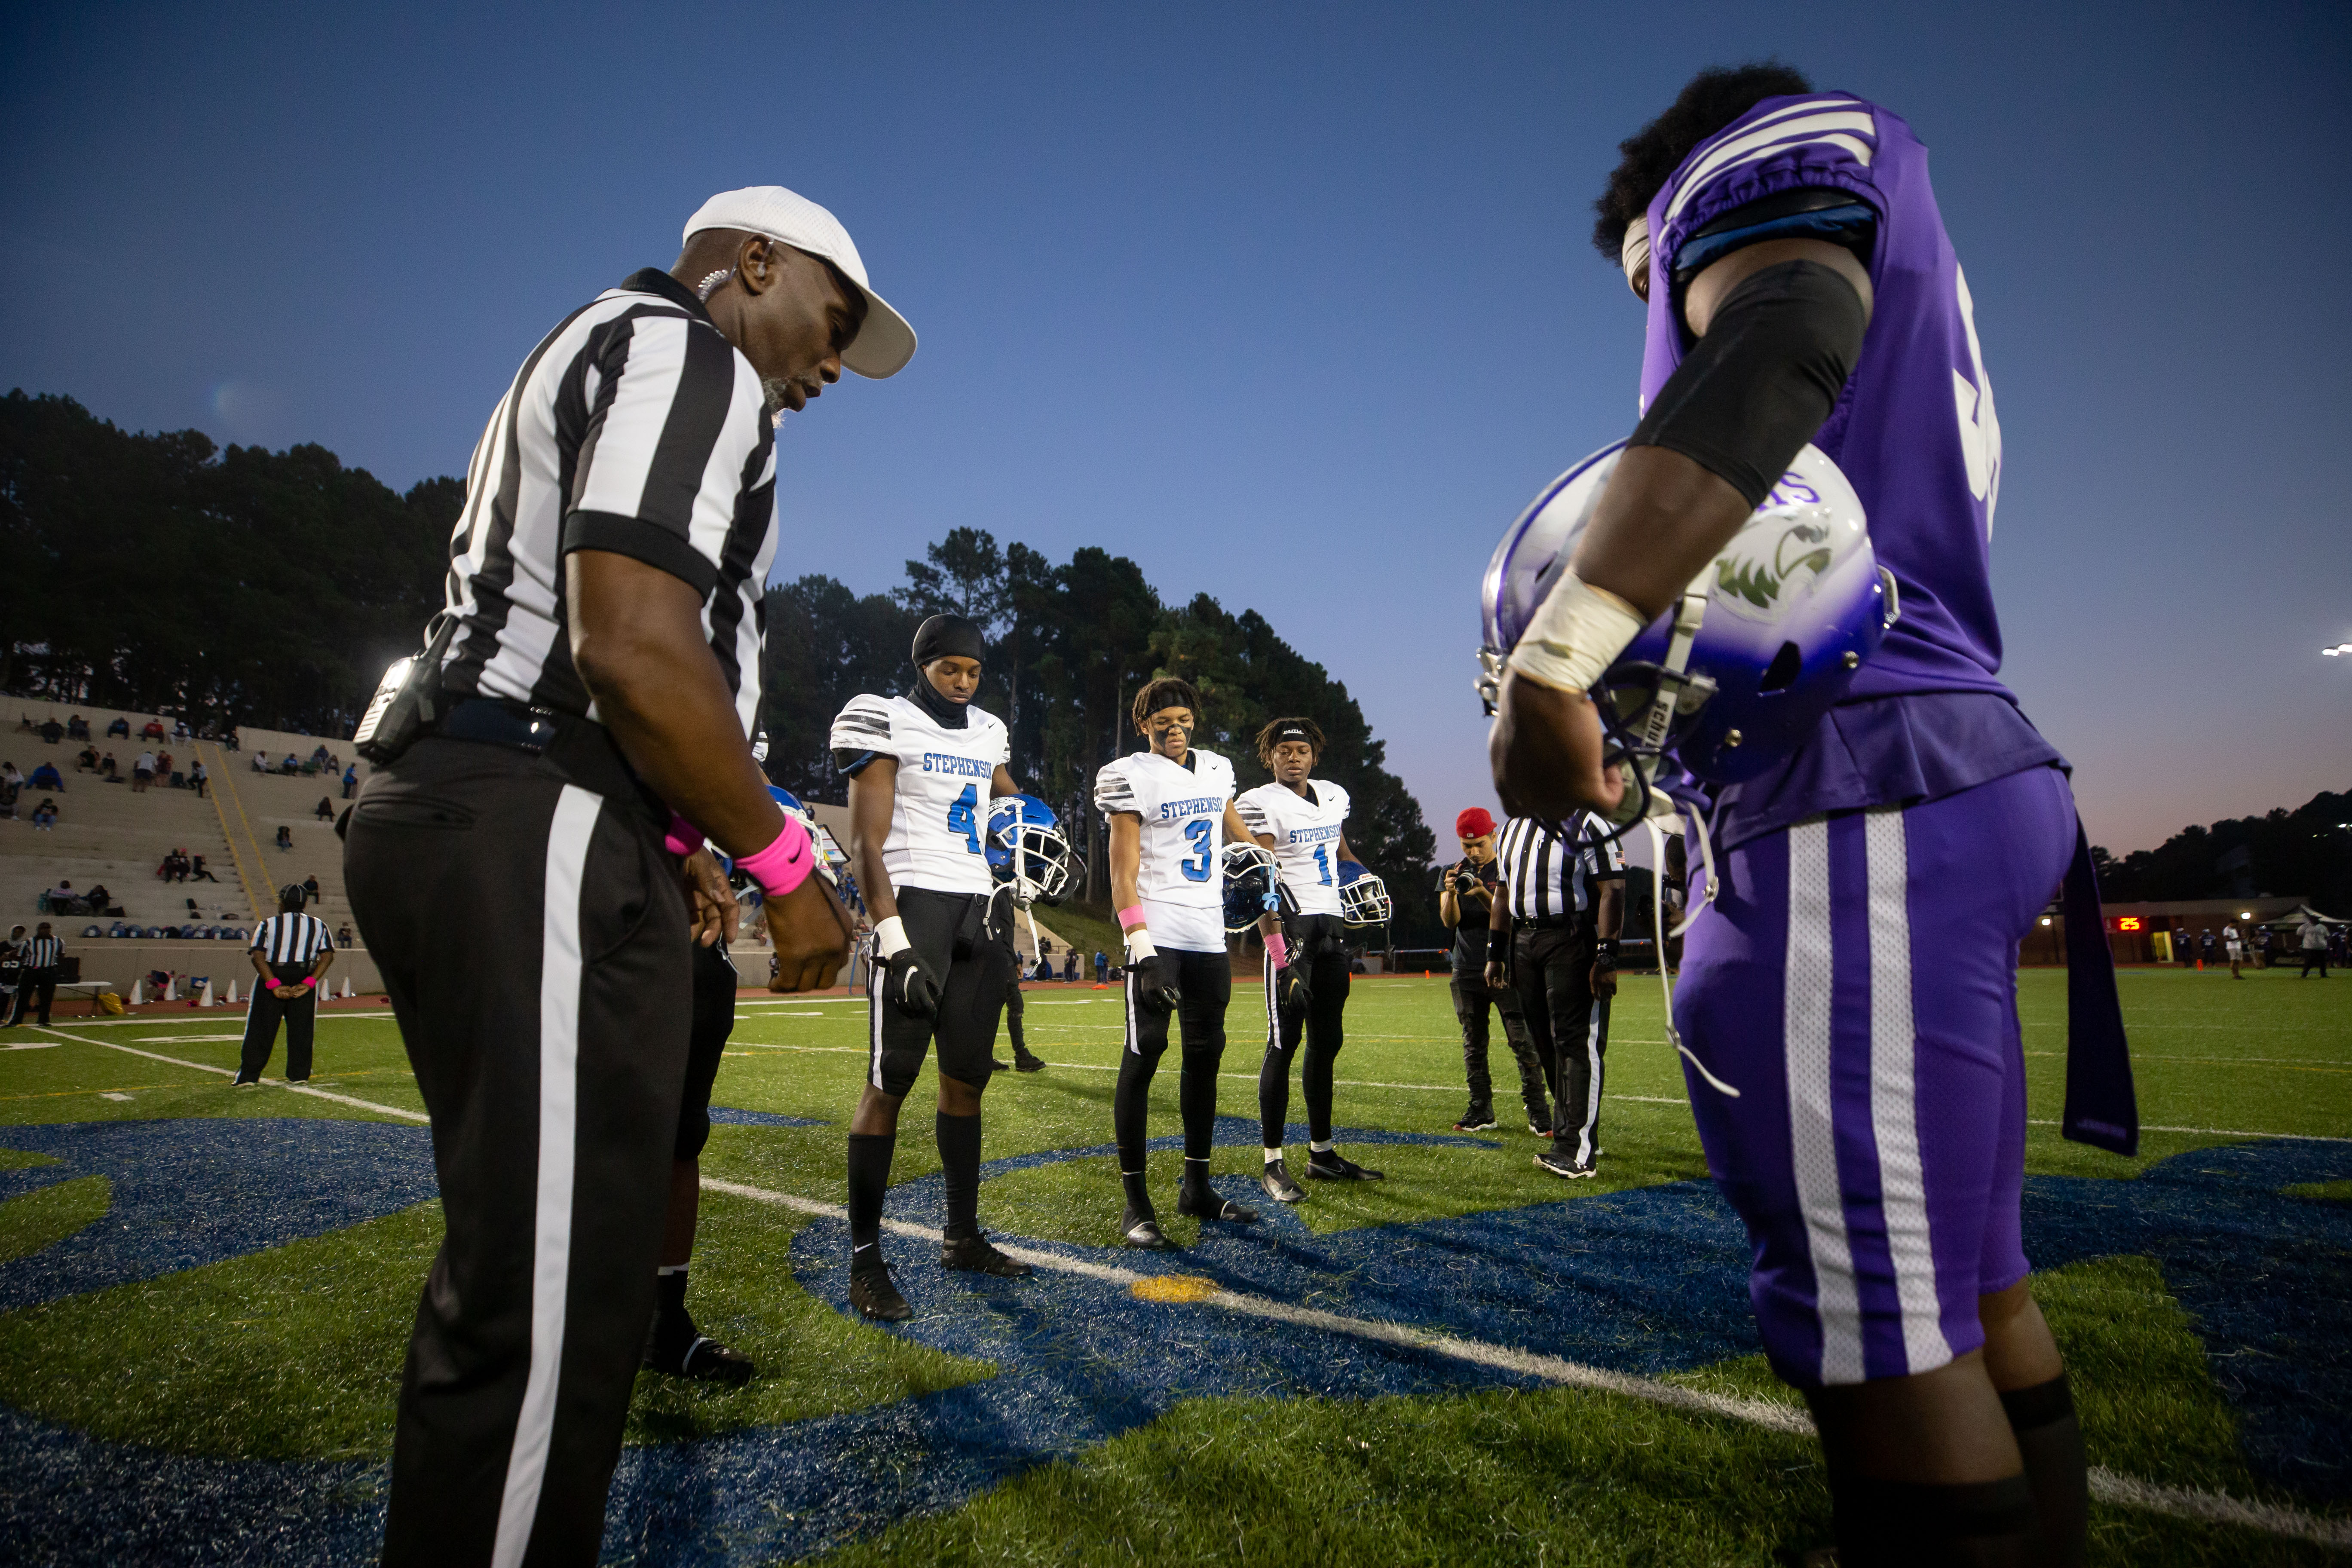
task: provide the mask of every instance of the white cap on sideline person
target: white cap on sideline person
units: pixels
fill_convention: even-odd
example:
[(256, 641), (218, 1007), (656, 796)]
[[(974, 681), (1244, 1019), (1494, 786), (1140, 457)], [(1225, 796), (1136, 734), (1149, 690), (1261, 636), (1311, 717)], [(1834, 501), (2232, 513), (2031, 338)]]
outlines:
[(723, 192), (709, 198), (686, 223), (683, 240), (689, 243), (697, 233), (712, 229), (738, 230), (779, 241), (833, 263), (866, 297), (869, 309), (856, 336), (842, 353), (842, 364), (864, 376), (877, 380), (893, 375), (909, 362), (917, 348), (916, 335), (905, 318), (872, 289), (856, 247), (841, 223), (828, 209), (781, 185), (764, 185)]

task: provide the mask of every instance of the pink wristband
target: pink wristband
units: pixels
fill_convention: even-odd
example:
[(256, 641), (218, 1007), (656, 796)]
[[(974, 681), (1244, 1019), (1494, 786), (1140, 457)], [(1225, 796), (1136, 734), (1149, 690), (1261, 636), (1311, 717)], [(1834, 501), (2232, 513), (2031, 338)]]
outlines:
[(277, 977), (268, 977), (265, 981), (266, 987), (274, 990), (281, 987), (281, 983)]
[(683, 857), (690, 855), (700, 849), (704, 843), (705, 836), (681, 815), (674, 812), (665, 841), (665, 847), (670, 853)]
[(1266, 934), (1264, 940), (1265, 950), (1275, 967), (1280, 969), (1287, 966), (1287, 949), (1286, 937), (1279, 932)]
[(1117, 919), (1123, 931), (1146, 923), (1142, 905), (1139, 903), (1118, 910)]
[(768, 897), (780, 898), (793, 892), (809, 875), (814, 865), (812, 840), (805, 826), (798, 816), (786, 814), (783, 829), (773, 842), (757, 853), (739, 858), (735, 863), (757, 882)]

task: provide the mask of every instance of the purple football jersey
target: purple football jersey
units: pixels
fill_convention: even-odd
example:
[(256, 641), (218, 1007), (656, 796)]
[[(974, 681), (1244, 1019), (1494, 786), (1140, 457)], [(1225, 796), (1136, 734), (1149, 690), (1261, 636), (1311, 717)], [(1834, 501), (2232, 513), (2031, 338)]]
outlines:
[(1814, 443), (1840, 465), (1864, 503), (1875, 555), (1899, 584), (1901, 616), (1818, 736), (1778, 770), (1722, 792), (1728, 841), (1821, 812), (1952, 793), (2059, 757), (2024, 720), (1998, 676), (2002, 644), (1989, 580), (1989, 545), (2001, 469), (2001, 437), (1965, 278), (1944, 228), (1928, 178), (1927, 151), (1900, 117), (1853, 96), (1833, 91), (1765, 100), (1691, 152), (1647, 209), (1653, 246), (1642, 404), (1645, 410), (1694, 342), (1682, 324), (1673, 277), (1677, 257), (1702, 226), (1757, 199), (1806, 187), (1845, 192), (1878, 215), (1869, 266), (1874, 311), (1853, 374)]

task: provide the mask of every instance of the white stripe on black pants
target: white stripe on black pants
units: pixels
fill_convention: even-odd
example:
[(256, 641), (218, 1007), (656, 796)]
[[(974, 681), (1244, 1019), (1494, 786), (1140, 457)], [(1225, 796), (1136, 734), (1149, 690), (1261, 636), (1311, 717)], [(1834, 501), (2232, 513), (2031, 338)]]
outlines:
[(1598, 1127), (1603, 1087), (1609, 1000), (1594, 997), (1590, 982), (1595, 942), (1590, 931), (1579, 926), (1522, 927), (1514, 935), (1512, 982), (1517, 991), (1527, 1026), (1554, 1093), (1554, 1152), (1580, 1164), (1589, 1164), (1599, 1155)]
[(594, 1563), (629, 1398), (648, 1322), (688, 1043), (691, 977), (684, 902), (653, 811), (618, 770), (594, 791), (543, 759), (490, 745), (428, 738), (368, 781), (349, 828), (345, 877), (362, 938), (380, 966), (431, 1121), (446, 1231), (419, 1305), (400, 1398), (383, 1563), (487, 1563), (498, 1568)]

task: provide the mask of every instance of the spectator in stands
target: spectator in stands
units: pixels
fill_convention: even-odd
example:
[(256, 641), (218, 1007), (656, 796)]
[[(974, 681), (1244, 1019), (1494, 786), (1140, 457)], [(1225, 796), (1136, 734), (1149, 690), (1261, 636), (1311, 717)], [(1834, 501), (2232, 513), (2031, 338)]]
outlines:
[(38, 732), (46, 742), (55, 745), (64, 737), (64, 730), (52, 716), (38, 727)]
[(189, 868), (188, 858), (183, 850), (176, 847), (168, 851), (159, 865), (157, 876), (167, 883), (176, 880), (185, 881)]
[(158, 752), (155, 760), (155, 777), (160, 782), (168, 782), (173, 772), (173, 757), (169, 752)]
[(24, 784), (24, 778), (12, 762), (0, 763), (0, 814), (13, 819), (17, 816), (17, 804)]
[(79, 772), (95, 772), (99, 766), (100, 754), (94, 745), (87, 746), (75, 756), (75, 764)]
[(106, 738), (130, 738), (131, 729), (127, 717), (119, 716), (109, 726), (105, 732)]
[(110, 909), (111, 892), (101, 882), (91, 886), (85, 894), (84, 900), (89, 913), (99, 914), (121, 913), (121, 910)]
[(342, 798), (349, 800), (355, 796), (358, 785), (355, 762), (347, 766), (342, 775)]
[(203, 799), (208, 795), (208, 773), (205, 763), (199, 760), (191, 767), (189, 784)]
[(165, 731), (160, 720), (151, 719), (142, 728), (141, 733), (143, 740), (151, 742), (160, 742), (164, 738)]
[(312, 905), (318, 905), (321, 900), (320, 886), (315, 873), (306, 878), (302, 885), (305, 890), (307, 901)]
[(31, 824), (37, 830), (48, 831), (53, 828), (57, 819), (58, 812), (54, 801), (45, 796), (36, 805), (31, 816)]
[(206, 867), (205, 855), (198, 854), (193, 857), (190, 877), (192, 880), (205, 880), (217, 883), (218, 879)]
[(251, 771), (257, 773), (268, 771), (262, 752), (258, 750), (253, 754), (250, 761)]
[(290, 752), (280, 767), (280, 772), (289, 776), (299, 774), (301, 770), (301, 764), (296, 754)]
[(142, 751), (134, 761), (132, 773), (132, 793), (142, 793), (152, 784), (156, 770), (156, 758), (153, 752)]
[(281, 850), (290, 850), (293, 847), (289, 826), (281, 824), (278, 828), (275, 846)]
[(60, 879), (58, 884), (48, 891), (47, 900), (50, 910), (54, 912), (73, 913), (83, 912), (81, 897), (74, 891), (69, 879)]
[(339, 926), (336, 937), (336, 943), (339, 949), (347, 949), (353, 945), (353, 937), (352, 928), (347, 920)]
[(320, 821), (331, 821), (334, 815), (334, 805), (331, 797), (322, 796), (315, 809), (315, 815)]
[(33, 789), (65, 793), (65, 785), (61, 774), (54, 763), (45, 762), (37, 766), (28, 781)]
[(227, 730), (223, 741), (225, 746), (230, 752), (241, 750), (238, 734), (236, 727), (232, 724)]
[(69, 716), (67, 725), (67, 734), (68, 738), (81, 740), (86, 742), (92, 739), (87, 721), (77, 713)]
[(99, 770), (101, 776), (110, 782), (121, 782), (121, 773), (119, 765), (113, 754), (110, 752), (105, 754)]
[(172, 731), (172, 737), (175, 742), (186, 742), (191, 737), (191, 731), (184, 716), (175, 720)]

